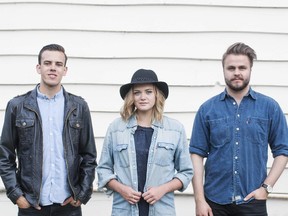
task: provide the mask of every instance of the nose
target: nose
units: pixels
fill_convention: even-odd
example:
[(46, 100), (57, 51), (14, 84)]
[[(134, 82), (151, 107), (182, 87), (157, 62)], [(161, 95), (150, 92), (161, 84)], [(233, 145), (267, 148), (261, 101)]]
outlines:
[(240, 73), (240, 69), (238, 68), (236, 68), (234, 72), (234, 75), (239, 75)]
[(145, 93), (141, 93), (140, 98), (141, 100), (145, 100), (146, 98), (146, 94)]
[(50, 69), (51, 71), (55, 71), (56, 69), (56, 65), (55, 64), (51, 64)]

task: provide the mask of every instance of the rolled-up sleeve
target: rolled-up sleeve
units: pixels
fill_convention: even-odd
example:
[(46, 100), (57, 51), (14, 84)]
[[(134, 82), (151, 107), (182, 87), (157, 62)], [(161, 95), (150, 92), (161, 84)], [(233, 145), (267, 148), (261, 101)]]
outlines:
[(117, 179), (117, 177), (115, 173), (114, 172), (113, 151), (112, 147), (111, 136), (109, 128), (108, 127), (107, 133), (104, 140), (101, 156), (99, 162), (99, 163), (96, 169), (98, 178), (98, 190), (103, 191), (110, 196), (113, 192), (113, 190), (112, 190), (107, 187), (106, 186), (109, 181), (113, 179)]

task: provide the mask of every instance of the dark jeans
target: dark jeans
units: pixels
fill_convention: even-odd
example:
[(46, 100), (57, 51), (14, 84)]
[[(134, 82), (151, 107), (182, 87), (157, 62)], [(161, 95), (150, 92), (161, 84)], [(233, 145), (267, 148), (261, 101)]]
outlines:
[(32, 207), (26, 209), (22, 209), (18, 208), (19, 209), (18, 214), (18, 216), (82, 216), (82, 214), (81, 207), (75, 207), (69, 204), (62, 206), (59, 204), (55, 204), (47, 206), (42, 206), (40, 211)]
[(209, 204), (212, 209), (213, 213), (214, 216), (265, 216), (269, 215), (267, 213), (266, 200), (253, 200), (248, 203), (245, 203), (237, 205), (233, 203), (231, 204), (221, 205), (213, 202), (207, 199), (206, 200), (208, 204)]

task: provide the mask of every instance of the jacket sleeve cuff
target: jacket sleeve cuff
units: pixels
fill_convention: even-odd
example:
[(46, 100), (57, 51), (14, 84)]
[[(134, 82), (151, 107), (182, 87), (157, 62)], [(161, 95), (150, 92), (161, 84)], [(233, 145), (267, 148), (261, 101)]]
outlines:
[(15, 204), (16, 204), (16, 202), (20, 196), (24, 195), (23, 194), (22, 190), (18, 188), (17, 188), (8, 194), (7, 195), (10, 200)]
[(90, 200), (93, 190), (92, 188), (91, 192), (87, 193), (84, 193), (82, 190), (77, 196), (77, 200), (80, 200), (82, 204), (85, 204)]
[(99, 177), (98, 188), (96, 188), (100, 191), (105, 192), (106, 195), (110, 196), (112, 195), (114, 191), (111, 189), (107, 187), (108, 182), (112, 180), (112, 179), (116, 179), (117, 181), (117, 176), (114, 174), (112, 174), (108, 176), (104, 179), (103, 177), (102, 179), (100, 175)]

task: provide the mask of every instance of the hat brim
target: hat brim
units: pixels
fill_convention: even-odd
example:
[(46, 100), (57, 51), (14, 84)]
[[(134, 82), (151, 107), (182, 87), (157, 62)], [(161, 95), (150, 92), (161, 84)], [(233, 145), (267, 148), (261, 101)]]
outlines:
[[(169, 88), (166, 82), (159, 81), (157, 82), (150, 82), (147, 84), (153, 84), (157, 86), (160, 91), (164, 94), (165, 99), (167, 99), (169, 94)], [(120, 88), (120, 94), (122, 98), (123, 100), (133, 85), (138, 84), (146, 84), (144, 83), (129, 83), (122, 85)]]

